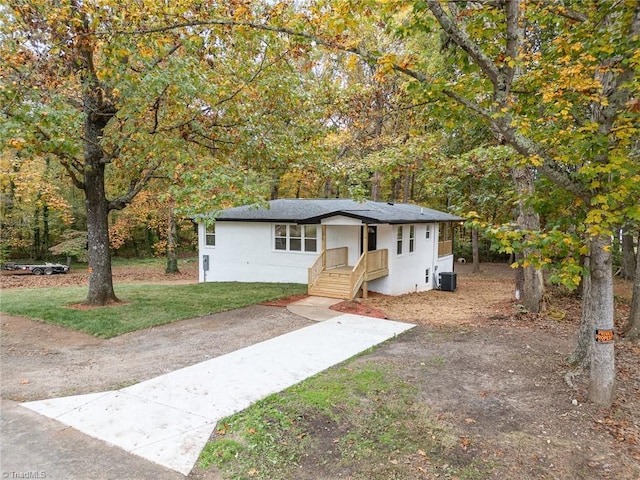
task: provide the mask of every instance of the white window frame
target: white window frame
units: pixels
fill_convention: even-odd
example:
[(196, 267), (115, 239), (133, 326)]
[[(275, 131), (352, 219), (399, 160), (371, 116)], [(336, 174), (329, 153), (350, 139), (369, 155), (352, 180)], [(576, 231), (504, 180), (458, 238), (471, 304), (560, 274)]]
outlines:
[(415, 249), (415, 229), (416, 231), (415, 225), (410, 225), (409, 228), (409, 253), (414, 253)]
[[(272, 228), (273, 242), (273, 249), (277, 252), (302, 253), (318, 253), (318, 230), (317, 225), (291, 224), (285, 223), (274, 223)], [(278, 248), (278, 239), (284, 239), (285, 244), (284, 248)], [(284, 235), (276, 235), (280, 229), (277, 227), (284, 227)], [(299, 248), (295, 249), (291, 248), (293, 239), (294, 245), (299, 244)], [(309, 235), (312, 228), (316, 236)], [(313, 249), (308, 248), (312, 243), (315, 248)], [(294, 231), (299, 229), (299, 235)]]
[(397, 227), (396, 232), (396, 254), (399, 256), (403, 254), (403, 230), (404, 230), (402, 225), (401, 225)]
[[(207, 225), (205, 223), (205, 247), (214, 247), (216, 246), (216, 242), (215, 223), (211, 223), (213, 224)], [(210, 238), (211, 240), (212, 238), (211, 243), (210, 242)]]

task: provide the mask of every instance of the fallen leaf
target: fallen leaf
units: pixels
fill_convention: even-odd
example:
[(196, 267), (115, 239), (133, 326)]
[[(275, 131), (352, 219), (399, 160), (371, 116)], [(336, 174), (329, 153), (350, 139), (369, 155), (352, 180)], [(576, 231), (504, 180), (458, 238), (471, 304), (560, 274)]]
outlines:
[(19, 383), (22, 385), (26, 385), (30, 383), (30, 380), (26, 379), (21, 379)]

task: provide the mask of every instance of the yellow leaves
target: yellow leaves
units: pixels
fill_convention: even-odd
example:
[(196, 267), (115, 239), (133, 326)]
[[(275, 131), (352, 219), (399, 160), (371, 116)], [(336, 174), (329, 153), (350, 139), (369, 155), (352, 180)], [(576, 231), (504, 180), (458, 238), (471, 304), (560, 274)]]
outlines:
[(378, 65), (379, 67), (377, 73), (376, 71), (376, 75), (381, 80), (383, 76), (392, 72), (394, 68), (398, 63), (398, 59), (396, 54), (390, 53), (381, 57), (378, 61)]
[(354, 55), (351, 55), (347, 57), (346, 62), (346, 67), (347, 67), (349, 71), (356, 71), (358, 70), (360, 65), (360, 58)]
[(544, 162), (543, 158), (539, 155), (536, 154), (529, 157), (530, 162), (532, 166), (538, 167), (542, 166)]
[(514, 68), (517, 64), (516, 59), (513, 58), (509, 56), (505, 56), (502, 62), (511, 68)]
[(608, 44), (608, 43), (601, 46), (600, 46), (599, 50), (604, 53), (611, 54), (615, 52), (615, 48), (613, 44)]
[(592, 225), (601, 223), (605, 214), (604, 210), (598, 209), (591, 209), (588, 213), (586, 219), (587, 223)]
[(579, 52), (585, 49), (582, 43), (581, 42), (577, 42), (570, 45), (570, 50), (574, 52)]
[(22, 150), (26, 144), (26, 140), (23, 138), (19, 137), (17, 138), (12, 138), (7, 141), (7, 145), (12, 148), (14, 148), (17, 150)]
[(598, 131), (599, 126), (597, 122), (589, 122), (585, 124), (578, 128), (578, 131), (582, 133), (594, 133)]

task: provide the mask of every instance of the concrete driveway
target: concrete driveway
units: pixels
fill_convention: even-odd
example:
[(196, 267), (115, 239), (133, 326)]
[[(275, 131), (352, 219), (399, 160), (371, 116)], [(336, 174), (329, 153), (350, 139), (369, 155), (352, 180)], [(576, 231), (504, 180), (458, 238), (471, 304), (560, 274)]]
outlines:
[(259, 343), (117, 390), (28, 402), (21, 405), (8, 401), (2, 402), (2, 478), (90, 479), (183, 478), (188, 475), (219, 420), (248, 406), (258, 400), (299, 382), (411, 328), (411, 324), (327, 311), (325, 300), (305, 299), (300, 305), (291, 307), (291, 311), (322, 321)]

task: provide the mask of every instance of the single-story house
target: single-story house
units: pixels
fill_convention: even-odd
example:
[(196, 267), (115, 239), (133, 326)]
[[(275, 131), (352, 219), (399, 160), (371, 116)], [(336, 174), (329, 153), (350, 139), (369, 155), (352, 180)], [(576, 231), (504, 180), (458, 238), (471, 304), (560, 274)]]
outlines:
[(199, 221), (199, 282), (227, 281), (250, 282), (307, 283), (309, 295), (353, 299), (361, 290), (365, 297), (368, 291), (396, 295), (438, 288), (441, 272), (454, 272), (452, 226), (460, 217), (417, 205), (341, 199), (279, 199), (268, 202), (265, 206), (249, 205), (224, 210), (212, 221), (202, 216)]

